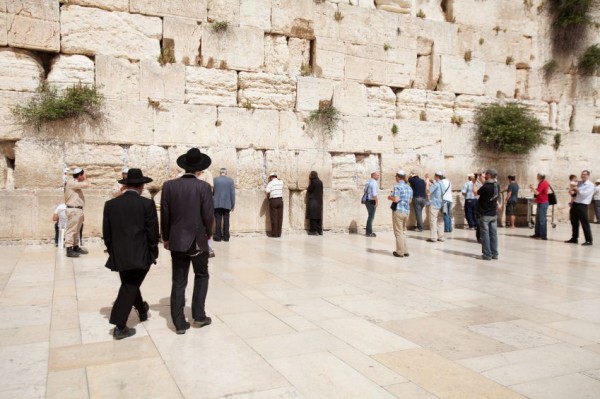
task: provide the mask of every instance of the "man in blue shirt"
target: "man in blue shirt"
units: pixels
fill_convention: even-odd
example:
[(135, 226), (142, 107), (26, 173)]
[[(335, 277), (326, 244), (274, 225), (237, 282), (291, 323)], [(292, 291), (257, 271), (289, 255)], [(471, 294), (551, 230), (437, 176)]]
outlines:
[(430, 220), (430, 229), (431, 233), (430, 237), (427, 241), (429, 242), (444, 241), (443, 234), (444, 236), (444, 218), (442, 213), (443, 203), (443, 188), (441, 182), (443, 176), (443, 172), (439, 171), (435, 173), (434, 182), (428, 181), (428, 187), (430, 206), (429, 212)]
[(409, 256), (406, 241), (406, 231), (410, 209), (409, 205), (413, 195), (413, 191), (409, 185), (405, 183), (406, 176), (405, 171), (401, 170), (396, 173), (395, 179), (397, 183), (388, 199), (392, 201), (392, 214), (394, 234), (396, 239), (396, 251), (392, 252), (395, 257), (405, 257)]
[(408, 181), (413, 192), (413, 208), (415, 213), (415, 217), (417, 225), (415, 231), (418, 232), (423, 232), (423, 218), (422, 211), (426, 204), (426, 184), (424, 180), (419, 177), (417, 173), (413, 171)]
[(365, 186), (365, 193), (367, 194), (366, 203), (365, 203), (368, 213), (368, 217), (366, 225), (366, 237), (376, 237), (376, 235), (373, 231), (372, 225), (375, 216), (375, 212), (378, 204), (378, 180), (380, 176), (378, 172), (376, 171), (371, 174), (371, 177)]

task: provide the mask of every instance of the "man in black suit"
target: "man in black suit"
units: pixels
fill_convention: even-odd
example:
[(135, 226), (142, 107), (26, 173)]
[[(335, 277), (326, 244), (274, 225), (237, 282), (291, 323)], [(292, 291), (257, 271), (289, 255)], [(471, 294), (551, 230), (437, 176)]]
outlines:
[(177, 159), (178, 166), (185, 170), (185, 174), (178, 178), (165, 182), (162, 189), (161, 202), (161, 230), (164, 247), (171, 251), (172, 267), (171, 315), (177, 334), (184, 334), (190, 326), (184, 315), (185, 292), (191, 261), (194, 273), (194, 285), (191, 308), (195, 327), (201, 327), (211, 324), (211, 318), (206, 316), (205, 309), (205, 300), (207, 295), (209, 278), (208, 267), (209, 250), (208, 240), (212, 235), (214, 215), (214, 209), (212, 193), (210, 185), (198, 178), (201, 172), (210, 166), (212, 160), (206, 154), (202, 154), (197, 148), (193, 148)]
[(136, 309), (141, 322), (147, 320), (148, 316), (149, 304), (142, 299), (140, 287), (152, 263), (156, 263), (158, 252), (159, 231), (157, 214), (154, 201), (140, 196), (145, 183), (152, 182), (151, 178), (145, 177), (140, 169), (130, 169), (127, 174), (127, 178), (118, 181), (126, 187), (123, 195), (105, 202), (103, 217), (103, 237), (109, 256), (106, 267), (113, 271), (118, 271), (121, 281), (121, 286), (110, 315), (110, 323), (116, 326), (113, 332), (113, 338), (120, 339), (130, 337), (136, 333), (135, 328), (127, 328), (126, 323), (133, 305)]

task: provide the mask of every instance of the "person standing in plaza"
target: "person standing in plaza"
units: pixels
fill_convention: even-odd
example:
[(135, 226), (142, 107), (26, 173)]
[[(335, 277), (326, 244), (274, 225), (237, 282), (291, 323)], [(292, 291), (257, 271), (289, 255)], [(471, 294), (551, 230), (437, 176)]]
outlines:
[(547, 182), (545, 173), (537, 173), (538, 186), (535, 189), (533, 185), (528, 186), (534, 191), (535, 201), (537, 205), (536, 208), (535, 226), (534, 235), (529, 237), (536, 239), (547, 240), (547, 212), (549, 205), (549, 183)]
[(220, 168), (220, 175), (214, 179), (214, 201), (216, 225), (214, 241), (223, 241), (228, 242), (230, 238), (230, 213), (235, 209), (235, 185), (233, 179), (227, 176), (227, 168)]
[(59, 233), (60, 230), (66, 230), (67, 226), (66, 206), (64, 203), (60, 203), (55, 209), (53, 214), (52, 219), (55, 223), (55, 247), (58, 247), (60, 234)]
[(406, 183), (406, 173), (402, 170), (397, 172), (395, 177), (396, 183), (392, 192), (388, 199), (392, 201), (392, 218), (394, 234), (396, 239), (396, 251), (392, 251), (395, 257), (408, 257), (409, 255), (406, 239), (406, 234), (407, 226), (410, 210), (410, 203), (413, 197), (413, 191), (410, 186)]
[(282, 232), (283, 216), (284, 205), (283, 202), (283, 189), (284, 185), (282, 180), (278, 179), (276, 171), (269, 174), (269, 182), (266, 187), (265, 190), (266, 195), (269, 200), (269, 210), (271, 229), (271, 237), (281, 237)]
[(307, 190), (308, 197), (307, 212), (307, 218), (309, 219), (310, 223), (309, 235), (322, 235), (323, 233), (322, 223), (323, 213), (323, 182), (320, 180), (316, 171), (311, 171), (309, 175), (309, 184)]
[(84, 213), (83, 209), (85, 204), (85, 198), (82, 190), (91, 187), (83, 169), (76, 167), (73, 171), (73, 179), (68, 181), (65, 186), (65, 193), (64, 191), (67, 220), (67, 228), (65, 236), (66, 257), (77, 257), (82, 254), (86, 254), (89, 252), (80, 246), (80, 232), (82, 228), (84, 220)]
[(593, 200), (595, 212), (596, 222), (598, 224), (600, 224), (600, 179), (597, 179), (595, 182), (594, 192), (593, 196)]
[(118, 294), (111, 311), (109, 322), (114, 325), (113, 338), (118, 340), (129, 337), (135, 334), (137, 330), (126, 325), (132, 306), (137, 310), (140, 321), (145, 322), (148, 318), (149, 304), (142, 299), (140, 288), (150, 267), (158, 257), (159, 228), (155, 202), (141, 196), (145, 184), (153, 181), (150, 177), (143, 176), (142, 170), (133, 168), (128, 170), (127, 177), (119, 181), (125, 188), (119, 196), (106, 202), (104, 207), (103, 218), (103, 238), (109, 257), (106, 263), (106, 268), (119, 273), (121, 284)]
[(443, 196), (442, 194), (443, 204), (443, 210), (444, 228), (444, 232), (452, 232), (453, 229), (452, 224), (452, 206), (453, 202), (452, 191), (452, 186), (450, 181), (444, 175), (440, 181), (442, 188)]
[(411, 172), (411, 176), (408, 180), (410, 186), (413, 192), (413, 209), (415, 213), (416, 225), (415, 232), (423, 232), (423, 216), (422, 211), (426, 204), (426, 184), (424, 180), (419, 177), (415, 171)]
[(516, 176), (513, 175), (509, 175), (508, 178), (509, 183), (506, 192), (507, 192), (506, 205), (506, 217), (508, 222), (507, 227), (510, 227), (512, 229), (516, 228), (516, 210), (517, 202), (518, 198), (519, 186), (516, 181)]
[(365, 202), (368, 214), (366, 225), (366, 237), (376, 237), (376, 235), (373, 231), (373, 223), (375, 216), (376, 211), (378, 204), (378, 181), (380, 176), (378, 171), (373, 171), (370, 178), (365, 185), (364, 192), (366, 197)]
[(478, 203), (480, 238), (482, 246), (482, 254), (481, 259), (485, 260), (498, 259), (497, 213), (500, 199), (500, 187), (496, 180), (497, 174), (496, 169), (488, 169), (485, 173), (485, 182), (478, 191), (479, 198)]
[(579, 225), (581, 224), (584, 233), (585, 241), (582, 245), (587, 246), (591, 246), (593, 243), (593, 239), (589, 221), (588, 210), (590, 204), (591, 204), (594, 193), (594, 186), (589, 179), (590, 173), (587, 169), (581, 172), (581, 179), (574, 190), (576, 195), (572, 204), (571, 212), (572, 220), (572, 234), (571, 239), (566, 241), (568, 243), (578, 243), (579, 233)]
[(465, 201), (464, 206), (464, 212), (467, 222), (469, 231), (470, 230), (476, 229), (477, 219), (475, 215), (477, 201), (475, 197), (474, 184), (475, 179), (474, 174), (468, 174), (468, 181), (464, 183), (461, 192), (463, 196)]
[(208, 240), (212, 235), (214, 216), (213, 198), (210, 185), (198, 178), (202, 171), (209, 167), (211, 163), (210, 157), (200, 152), (199, 148), (194, 148), (177, 158), (177, 165), (186, 172), (180, 177), (166, 182), (162, 186), (161, 207), (161, 231), (164, 248), (171, 251), (172, 265), (172, 286), (170, 302), (172, 320), (177, 334), (184, 334), (190, 326), (184, 315), (185, 293), (188, 281), (188, 275), (191, 261), (194, 274), (194, 284), (191, 309), (195, 327), (200, 327), (211, 324), (211, 318), (206, 316), (205, 305), (209, 282), (208, 260), (209, 256)]
[(430, 207), (429, 205), (430, 227), (430, 237), (427, 241), (429, 242), (444, 241), (444, 220), (442, 212), (443, 204), (443, 193), (442, 186), (440, 182), (443, 176), (443, 172), (439, 171), (435, 173), (433, 182), (428, 179), (427, 189), (429, 197)]

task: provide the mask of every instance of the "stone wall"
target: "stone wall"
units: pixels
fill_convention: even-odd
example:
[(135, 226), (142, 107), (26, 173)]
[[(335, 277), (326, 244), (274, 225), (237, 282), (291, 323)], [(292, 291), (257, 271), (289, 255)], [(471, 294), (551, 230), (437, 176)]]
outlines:
[[(60, 202), (63, 167), (84, 167), (94, 187), (87, 192), (86, 235), (100, 236), (102, 206), (123, 166), (140, 167), (156, 181), (149, 187), (158, 202), (162, 182), (181, 173), (174, 160), (193, 145), (212, 156), (211, 173), (217, 176), (219, 167), (227, 167), (236, 183), (239, 201), (231, 220), (234, 232), (259, 232), (267, 229), (267, 205), (262, 191), (269, 171), (277, 171), (286, 184), (284, 230), (305, 229), (305, 191), (310, 170), (318, 171), (325, 185), (324, 228), (362, 231), (367, 215), (360, 202), (363, 184), (374, 169), (382, 172), (381, 188), (384, 195), (392, 188), (394, 172), (401, 168), (426, 174), (443, 169), (458, 191), (469, 172), (495, 166), (502, 177), (514, 172), (523, 186), (535, 181), (535, 173), (544, 170), (563, 200), (557, 209), (560, 220), (566, 217), (566, 177), (585, 168), (594, 169), (600, 144), (600, 135), (592, 133), (600, 124), (597, 76), (580, 77), (572, 68), (577, 59), (558, 59), (560, 71), (546, 78), (541, 67), (551, 58), (548, 11), (536, 0), (530, 7), (518, 0), (163, 0), (0, 0), (0, 148), (5, 161), (0, 163), (0, 239), (32, 239), (52, 237), (51, 210)], [(528, 105), (549, 129), (548, 142), (525, 158), (479, 152), (474, 145), (474, 112), (481, 103), (517, 101)], [(44, 80), (60, 89), (76, 83), (99, 85), (106, 99), (102, 120), (80, 120), (48, 124), (36, 129), (19, 124), (9, 110), (13, 105), (26, 103)], [(332, 133), (306, 120), (324, 99), (341, 111), (341, 121)], [(389, 228), (392, 222), (386, 206), (376, 214), (376, 228)], [(157, 59), (165, 48), (174, 48), (175, 63), (161, 66)], [(462, 203), (456, 191), (455, 221), (462, 225)], [(557, 151), (552, 148), (552, 135), (562, 133), (562, 145)], [(588, 45), (598, 41), (600, 31), (592, 26)], [(226, 31), (214, 29), (217, 22), (228, 22)]]

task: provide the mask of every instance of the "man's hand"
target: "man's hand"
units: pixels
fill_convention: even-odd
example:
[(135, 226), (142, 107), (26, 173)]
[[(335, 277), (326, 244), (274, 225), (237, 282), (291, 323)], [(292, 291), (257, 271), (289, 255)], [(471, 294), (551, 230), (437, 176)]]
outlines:
[(170, 241), (163, 241), (163, 247), (168, 250), (170, 249), (169, 242)]

